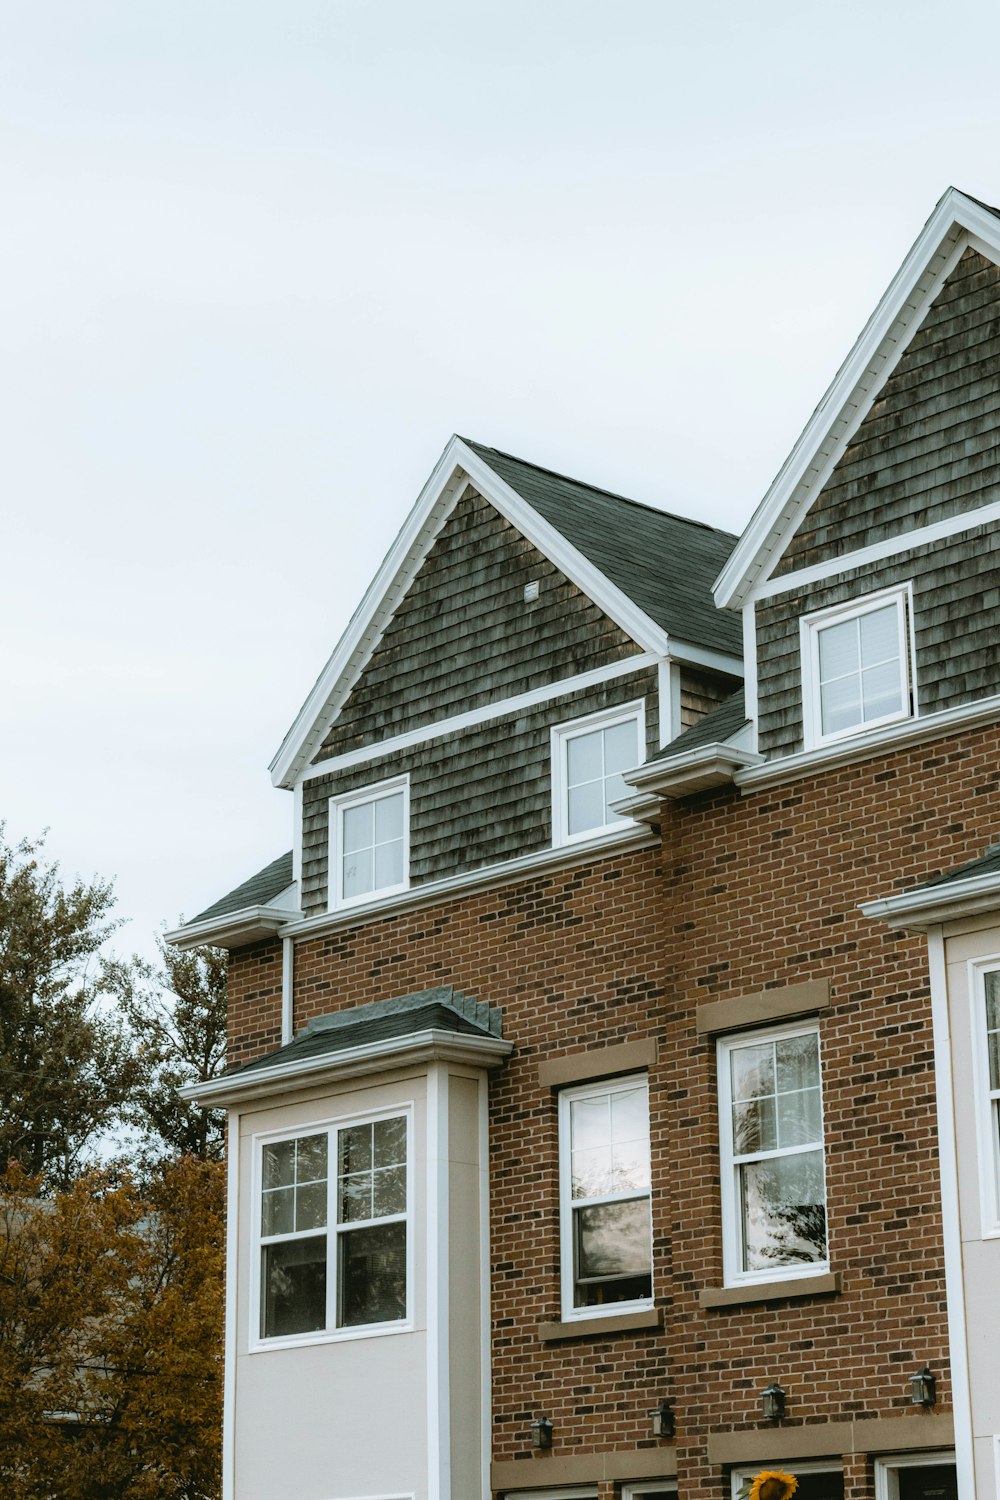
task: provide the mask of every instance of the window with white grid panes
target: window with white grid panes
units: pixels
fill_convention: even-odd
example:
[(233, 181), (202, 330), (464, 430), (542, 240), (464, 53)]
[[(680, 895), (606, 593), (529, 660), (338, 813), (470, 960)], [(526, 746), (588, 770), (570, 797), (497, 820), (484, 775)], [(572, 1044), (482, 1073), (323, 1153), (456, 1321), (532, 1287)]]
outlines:
[(807, 739), (814, 745), (910, 716), (911, 710), (908, 610), (909, 590), (900, 589), (806, 617), (803, 621), (803, 675)]
[(625, 709), (619, 709), (555, 728), (553, 734), (553, 836), (555, 843), (566, 843), (630, 826), (630, 820), (615, 813), (610, 803), (628, 795), (631, 790), (624, 781), (623, 773), (638, 766), (644, 758), (642, 705), (630, 705)]
[(330, 799), (330, 860), (331, 904), (340, 906), (406, 889), (408, 885), (408, 785), (404, 780)]
[(262, 1143), (260, 1158), (260, 1340), (328, 1333), (394, 1323), (407, 1318), (407, 1168), (408, 1116), (398, 1115), (335, 1125), (287, 1139)]
[(818, 1028), (813, 1025), (745, 1035), (720, 1041), (718, 1049), (725, 1267), (729, 1284), (816, 1273), (827, 1268), (826, 1186)]
[(652, 1253), (648, 1103), (648, 1089), (645, 1077), (602, 1083), (564, 1091), (560, 1096), (560, 1137), (563, 1318), (585, 1317), (652, 1305)]
[(973, 989), (975, 1049), (979, 1055), (977, 1091), (980, 1097), (979, 1109), (982, 1116), (979, 1127), (983, 1197), (982, 1213), (984, 1233), (994, 1236), (1000, 1233), (1000, 967), (979, 970), (979, 984)]

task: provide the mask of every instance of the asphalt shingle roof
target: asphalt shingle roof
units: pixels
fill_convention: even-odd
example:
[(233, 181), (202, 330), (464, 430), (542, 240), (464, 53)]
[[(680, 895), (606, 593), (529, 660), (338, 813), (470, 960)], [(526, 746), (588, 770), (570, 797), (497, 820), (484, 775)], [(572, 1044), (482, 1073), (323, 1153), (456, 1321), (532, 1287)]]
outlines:
[(704, 717), (665, 746), (649, 759), (649, 763), (668, 758), (707, 744), (722, 743), (749, 723), (745, 711), (744, 689), (742, 685), (739, 689), (707, 713)]
[(463, 439), (498, 475), (656, 623), (678, 639), (742, 657), (742, 623), (737, 613), (716, 610), (711, 587), (738, 541), (733, 534), (659, 510), (559, 474), (468, 439)]
[(431, 1029), (481, 1036), (500, 1035), (501, 1013), (449, 986), (442, 986), (316, 1018), (290, 1042), (244, 1064), (226, 1071), (225, 1077), (239, 1076), (283, 1064), (310, 1060), (360, 1046), (411, 1035)]
[(974, 877), (995, 874), (1000, 875), (1000, 843), (995, 843), (986, 849), (983, 855), (930, 880), (914, 889), (918, 890), (927, 890)]
[(291, 850), (262, 869), (249, 879), (191, 919), (185, 925), (229, 914), (251, 906), (265, 905), (293, 882), (293, 858)]

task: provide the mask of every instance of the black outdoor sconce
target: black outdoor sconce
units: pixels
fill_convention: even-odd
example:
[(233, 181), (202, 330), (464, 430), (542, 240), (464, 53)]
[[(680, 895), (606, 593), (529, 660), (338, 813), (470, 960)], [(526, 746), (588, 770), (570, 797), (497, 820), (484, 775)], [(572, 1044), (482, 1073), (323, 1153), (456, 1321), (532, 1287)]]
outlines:
[(541, 1417), (531, 1423), (532, 1443), (533, 1448), (537, 1450), (551, 1450), (553, 1428), (551, 1420), (545, 1417)]
[(654, 1436), (661, 1439), (672, 1439), (675, 1434), (675, 1418), (672, 1406), (664, 1399), (654, 1408), (648, 1414), (652, 1422), (652, 1431)]
[(772, 1381), (761, 1393), (762, 1414), (765, 1421), (779, 1421), (783, 1419), (785, 1412), (785, 1392), (778, 1382)]
[(936, 1400), (936, 1378), (926, 1366), (910, 1378), (911, 1390), (911, 1404), (927, 1408), (933, 1406)]

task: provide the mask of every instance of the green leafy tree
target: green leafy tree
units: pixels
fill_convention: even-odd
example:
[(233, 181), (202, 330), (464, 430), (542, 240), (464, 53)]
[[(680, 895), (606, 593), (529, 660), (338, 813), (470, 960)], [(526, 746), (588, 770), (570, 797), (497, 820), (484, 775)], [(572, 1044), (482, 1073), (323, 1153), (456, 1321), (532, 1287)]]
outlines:
[(178, 1097), (181, 1085), (217, 1076), (225, 1067), (227, 984), (227, 953), (209, 946), (182, 953), (166, 944), (161, 935), (157, 940), (161, 963), (151, 964), (138, 957), (106, 963), (103, 982), (114, 995), (131, 1036), (140, 1075), (123, 1115), (138, 1134), (137, 1156), (146, 1169), (179, 1154), (214, 1160), (222, 1158), (225, 1142), (225, 1112), (205, 1110)]
[(63, 885), (57, 866), (42, 860), (42, 840), (7, 843), (0, 823), (0, 1170), (15, 1160), (47, 1190), (69, 1184), (101, 1136), (113, 1128), (140, 1075), (140, 1066), (125, 1031), (105, 1003), (107, 991), (96, 954), (117, 924), (109, 916), (113, 903), (112, 886), (100, 880)]

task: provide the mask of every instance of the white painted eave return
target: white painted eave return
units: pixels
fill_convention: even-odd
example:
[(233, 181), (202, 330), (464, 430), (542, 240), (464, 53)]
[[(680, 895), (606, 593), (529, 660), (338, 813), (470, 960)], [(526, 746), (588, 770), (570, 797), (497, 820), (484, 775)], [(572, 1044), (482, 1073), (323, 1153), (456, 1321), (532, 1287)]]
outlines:
[(992, 873), (949, 882), (862, 904), (860, 909), (868, 918), (885, 921), (893, 929), (918, 932), (959, 919), (1000, 910), (1000, 874)]
[(300, 910), (268, 905), (256, 905), (187, 925), (163, 934), (167, 943), (183, 951), (205, 945), (236, 948), (276, 935), (289, 923), (301, 921), (303, 916)]
[(260, 1067), (183, 1087), (180, 1096), (205, 1107), (234, 1106), (338, 1080), (442, 1061), (487, 1069), (500, 1067), (513, 1050), (513, 1042), (496, 1036), (465, 1034), (431, 1028), (418, 1033), (328, 1053), (321, 1056)]

